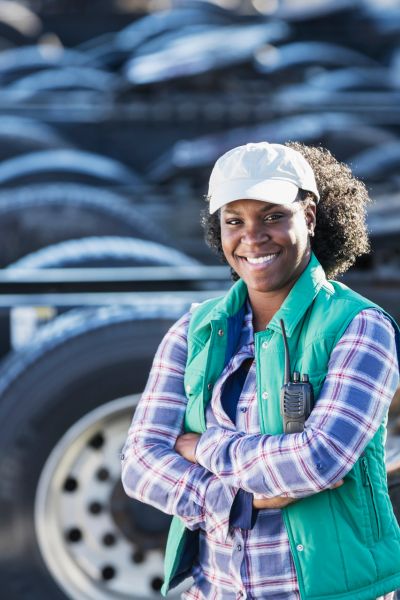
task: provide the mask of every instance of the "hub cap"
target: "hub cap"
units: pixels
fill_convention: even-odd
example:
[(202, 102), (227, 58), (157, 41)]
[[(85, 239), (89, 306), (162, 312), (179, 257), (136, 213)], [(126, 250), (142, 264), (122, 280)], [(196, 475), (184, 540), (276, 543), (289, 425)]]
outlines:
[[(170, 517), (154, 509), (129, 498), (125, 495), (120, 482), (120, 453), (126, 438), (134, 407), (139, 399), (137, 395), (116, 400), (101, 406), (87, 414), (70, 428), (53, 449), (44, 467), (39, 481), (35, 502), (35, 525), (40, 549), (49, 570), (66, 595), (73, 600), (108, 600), (112, 599), (141, 600), (160, 598), (163, 572), (163, 554)], [(178, 598), (182, 587), (172, 597)]]

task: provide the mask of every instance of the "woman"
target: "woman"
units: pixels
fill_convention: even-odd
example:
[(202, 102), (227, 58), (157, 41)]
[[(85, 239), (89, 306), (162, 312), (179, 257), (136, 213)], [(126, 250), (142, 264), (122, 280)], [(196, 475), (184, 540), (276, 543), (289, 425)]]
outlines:
[[(166, 335), (157, 352), (145, 391), (135, 414), (123, 454), (123, 481), (126, 493), (174, 516), (166, 551), (166, 577), (163, 593), (191, 574), (195, 583), (181, 596), (187, 600), (227, 600), (243, 598), (286, 600), (359, 599), (392, 598), (391, 592), (400, 586), (400, 533), (387, 492), (383, 452), (386, 412), (399, 381), (396, 347), (397, 326), (383, 310), (340, 283), (326, 280), (345, 272), (368, 247), (365, 220), (366, 188), (327, 151), (295, 144), (256, 143), (232, 149), (217, 161), (210, 177), (208, 210), (202, 215), (208, 242), (230, 266), (235, 284), (223, 298), (209, 300), (182, 317)], [(304, 389), (311, 385), (314, 398), (312, 413), (299, 421), (293, 434), (279, 405), (285, 374), (284, 328), (294, 381), (303, 376)]]

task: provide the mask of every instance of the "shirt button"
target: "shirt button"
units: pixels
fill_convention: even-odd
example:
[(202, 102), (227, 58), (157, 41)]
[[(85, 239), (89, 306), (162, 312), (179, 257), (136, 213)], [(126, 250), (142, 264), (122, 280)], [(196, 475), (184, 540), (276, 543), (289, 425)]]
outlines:
[(208, 383), (207, 388), (209, 391), (211, 390), (213, 386), (212, 383)]
[(262, 394), (262, 399), (264, 400), (268, 399), (268, 394), (269, 396), (268, 392), (264, 391)]
[(243, 407), (240, 409), (242, 413), (246, 413), (247, 412), (247, 408), (245, 407)]
[(304, 550), (304, 546), (302, 544), (298, 544), (296, 547), (299, 552), (302, 552)]
[(218, 330), (218, 334), (221, 338), (224, 334), (224, 330), (223, 329), (220, 329)]
[(237, 546), (237, 550), (240, 552), (242, 549), (242, 547), (239, 543)]
[(265, 340), (262, 344), (262, 348), (265, 349), (268, 347), (268, 342), (266, 341)]

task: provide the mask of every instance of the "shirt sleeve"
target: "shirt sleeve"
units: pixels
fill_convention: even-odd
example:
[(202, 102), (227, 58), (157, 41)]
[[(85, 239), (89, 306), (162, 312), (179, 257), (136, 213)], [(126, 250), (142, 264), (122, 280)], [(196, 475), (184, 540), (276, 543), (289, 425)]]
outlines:
[(187, 354), (187, 332), (190, 316), (188, 312), (167, 332), (156, 353), (145, 390), (136, 409), (122, 454), (122, 483), (127, 494), (166, 513), (179, 516), (189, 529), (201, 528), (225, 541), (229, 528), (229, 516), (232, 504), (237, 491), (199, 464), (193, 464), (185, 459), (174, 450), (176, 439), (183, 431), (183, 424), (187, 401), (184, 391), (184, 376)]
[(327, 488), (344, 477), (356, 462), (384, 419), (399, 382), (399, 376), (394, 329), (389, 319), (377, 309), (365, 309), (354, 318), (333, 350), (329, 361), (327, 375), (317, 402), (301, 433), (286, 435), (272, 435), (238, 433), (213, 427), (202, 435), (196, 448), (196, 458), (200, 464), (218, 476), (229, 485), (269, 497), (279, 496), (304, 497)]

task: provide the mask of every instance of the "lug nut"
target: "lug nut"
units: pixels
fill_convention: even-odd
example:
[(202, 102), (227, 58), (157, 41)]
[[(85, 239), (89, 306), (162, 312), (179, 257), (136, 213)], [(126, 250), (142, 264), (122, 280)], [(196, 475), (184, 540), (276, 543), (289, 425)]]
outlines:
[(75, 543), (81, 541), (82, 537), (82, 533), (80, 529), (78, 528), (71, 528), (71, 529), (67, 531), (66, 536), (69, 541)]
[(112, 533), (107, 533), (103, 536), (102, 541), (105, 546), (111, 546), (115, 545), (116, 541), (116, 538), (114, 534)]
[(103, 467), (102, 467), (97, 471), (96, 476), (99, 481), (107, 481), (109, 478), (110, 474), (107, 468)]
[(116, 571), (114, 567), (110, 565), (107, 565), (102, 568), (101, 574), (103, 580), (108, 581), (114, 578), (116, 574)]
[(78, 486), (78, 481), (73, 477), (69, 477), (65, 480), (64, 484), (64, 488), (63, 486), (64, 491), (69, 492), (73, 492), (77, 490)]

